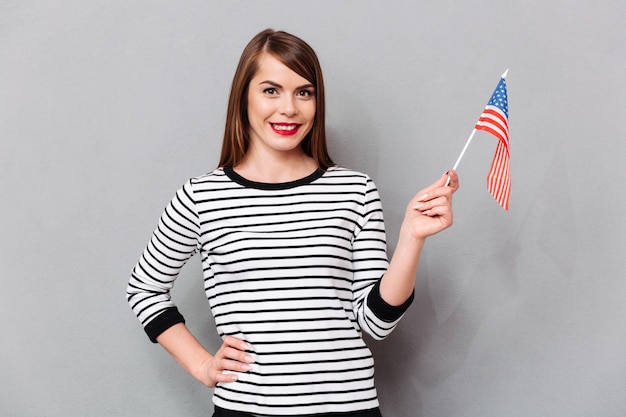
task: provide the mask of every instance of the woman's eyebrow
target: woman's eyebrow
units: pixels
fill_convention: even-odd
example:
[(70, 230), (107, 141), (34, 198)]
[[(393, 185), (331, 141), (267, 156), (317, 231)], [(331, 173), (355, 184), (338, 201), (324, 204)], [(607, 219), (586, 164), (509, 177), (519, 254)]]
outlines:
[(281, 88), (283, 87), (279, 84), (273, 81), (269, 80), (266, 80), (261, 82), (260, 81), (259, 85), (266, 84), (267, 84), (273, 87)]
[[(275, 82), (270, 80), (260, 81), (259, 85), (266, 84), (276, 88), (283, 88), (283, 86), (278, 83)], [(296, 87), (297, 90), (309, 88), (314, 88), (313, 84), (309, 83), (310, 84), (306, 84)]]

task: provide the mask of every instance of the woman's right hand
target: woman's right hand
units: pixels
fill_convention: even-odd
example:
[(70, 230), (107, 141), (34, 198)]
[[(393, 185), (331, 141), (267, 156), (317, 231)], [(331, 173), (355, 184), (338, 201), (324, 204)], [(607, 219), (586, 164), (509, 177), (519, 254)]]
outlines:
[(199, 381), (205, 385), (212, 388), (219, 382), (232, 382), (237, 380), (237, 375), (231, 372), (245, 372), (249, 371), (254, 360), (246, 351), (250, 350), (250, 346), (244, 341), (231, 336), (225, 338), (222, 345), (215, 355), (211, 355), (198, 341), (182, 322), (169, 327), (157, 337), (157, 341), (170, 353), (183, 368)]
[(218, 382), (233, 382), (237, 380), (237, 375), (230, 372), (247, 372), (253, 368), (249, 365), (254, 362), (254, 358), (245, 351), (250, 351), (250, 346), (244, 341), (232, 336), (226, 336), (220, 349), (212, 356), (208, 358), (202, 363), (200, 375), (205, 376), (201, 380), (205, 385), (211, 388), (215, 387)]

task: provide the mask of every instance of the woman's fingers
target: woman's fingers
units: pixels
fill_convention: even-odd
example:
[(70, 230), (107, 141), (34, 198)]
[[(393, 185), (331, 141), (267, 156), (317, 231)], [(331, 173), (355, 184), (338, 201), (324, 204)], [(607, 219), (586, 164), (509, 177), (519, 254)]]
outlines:
[(249, 372), (252, 368), (251, 364), (254, 362), (253, 356), (249, 353), (252, 349), (248, 343), (240, 339), (230, 336), (225, 337), (221, 346), (214, 355), (207, 358), (201, 365), (202, 369), (199, 373), (204, 376), (200, 380), (204, 382), (206, 386), (211, 388), (215, 387), (217, 383), (225, 383), (237, 381), (238, 377), (238, 373)]
[[(448, 187), (452, 188), (454, 194), (459, 188), (459, 179), (457, 174), (455, 170), (453, 169), (452, 169), (445, 174), (448, 179), (449, 177)], [(448, 181), (447, 178), (446, 181)]]
[(450, 206), (449, 201), (446, 197), (439, 197), (419, 204), (414, 208), (423, 214), (431, 216), (444, 214), (448, 210)]
[(224, 340), (223, 346), (224, 356), (232, 360), (245, 364), (254, 362), (253, 357), (246, 352), (251, 349), (250, 345), (246, 342), (242, 340), (236, 338), (232, 336), (227, 336)]
[(248, 364), (253, 363), (254, 361), (253, 357), (245, 352), (235, 349), (229, 347), (224, 350), (225, 354), (223, 360), (224, 366), (223, 364), (224, 369), (235, 370), (239, 370), (246, 371), (251, 369)]
[(237, 375), (231, 372), (246, 372), (252, 369), (250, 364), (254, 362), (254, 358), (247, 352), (250, 348), (249, 344), (241, 340), (231, 336), (227, 336), (219, 350), (216, 353), (213, 359), (212, 370), (213, 368), (213, 378), (215, 382), (233, 382), (237, 380)]
[(246, 371), (248, 371), (252, 369), (252, 368), (249, 364), (240, 362), (238, 361), (227, 359), (223, 359), (221, 362), (221, 367), (223, 371), (248, 372)]
[(238, 379), (236, 374), (232, 373), (224, 373), (222, 369), (222, 371), (217, 370), (214, 374), (212, 380), (215, 382), (209, 386), (213, 386), (214, 387), (216, 383), (221, 382), (234, 382)]
[(448, 187), (438, 187), (426, 192), (427, 191), (421, 191), (416, 197), (412, 206), (413, 209), (423, 212), (431, 209), (437, 206), (444, 205), (450, 205), (452, 198), (452, 193), (455, 191)]
[(235, 350), (242, 351), (246, 351), (251, 349), (250, 345), (246, 342), (240, 339), (236, 338), (232, 336), (226, 336), (224, 339), (223, 343), (223, 347), (226, 347), (231, 348)]
[[(413, 208), (420, 210), (426, 210), (426, 206), (425, 203), (431, 202), (441, 197), (451, 198), (452, 194), (459, 188), (459, 181), (458, 176), (455, 170), (450, 170), (444, 174), (436, 181), (426, 188), (422, 190), (416, 195), (416, 199)], [(429, 210), (432, 206), (428, 208)]]

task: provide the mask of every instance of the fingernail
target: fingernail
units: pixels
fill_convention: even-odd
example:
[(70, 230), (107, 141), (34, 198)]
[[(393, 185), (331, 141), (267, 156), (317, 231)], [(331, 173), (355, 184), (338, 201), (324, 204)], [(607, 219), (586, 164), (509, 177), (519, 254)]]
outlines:
[(253, 363), (254, 362), (254, 358), (252, 356), (248, 355), (245, 356), (245, 361), (249, 363)]
[(243, 364), (245, 365), (241, 365), (243, 366), (241, 367), (243, 371), (249, 371), (253, 368), (249, 365)]
[(417, 199), (418, 202), (421, 202), (426, 200), (428, 195), (426, 194), (419, 196)]
[(423, 203), (419, 203), (415, 205), (414, 204), (413, 209), (418, 210), (422, 208), (423, 206), (424, 208), (424, 204)]

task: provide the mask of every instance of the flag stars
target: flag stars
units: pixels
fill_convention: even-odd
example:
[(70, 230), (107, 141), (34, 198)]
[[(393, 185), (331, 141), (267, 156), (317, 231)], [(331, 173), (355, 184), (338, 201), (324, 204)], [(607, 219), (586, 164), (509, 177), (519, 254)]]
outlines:
[(502, 78), (499, 83), (494, 92), (488, 104), (497, 107), (508, 117), (508, 103), (505, 79)]

